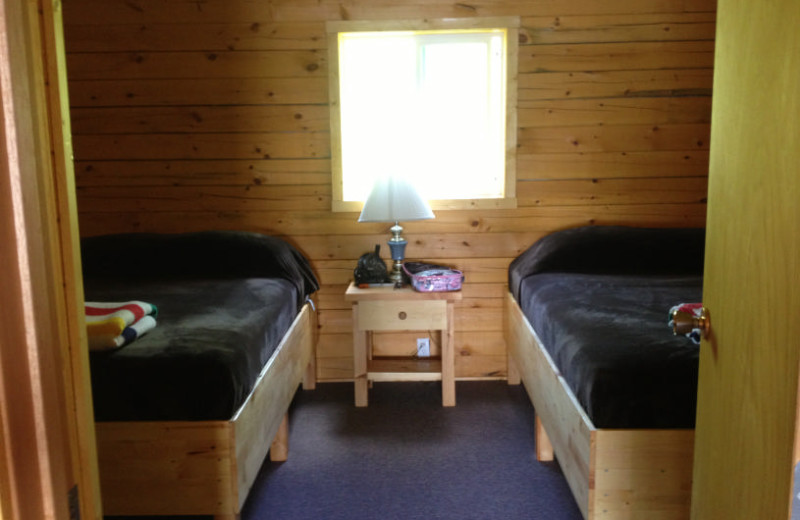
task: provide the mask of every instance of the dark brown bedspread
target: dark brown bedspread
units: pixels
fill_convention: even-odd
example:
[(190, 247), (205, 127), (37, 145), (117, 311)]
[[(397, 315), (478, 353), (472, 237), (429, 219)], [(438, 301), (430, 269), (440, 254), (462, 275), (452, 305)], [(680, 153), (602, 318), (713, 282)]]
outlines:
[(142, 300), (158, 306), (157, 327), (128, 345), (109, 352), (93, 352), (90, 357), (95, 416), (97, 420), (229, 420), (247, 398), (258, 376), (309, 295), (318, 288), (317, 282), (305, 258), (291, 246), (279, 239), (250, 233), (228, 232), (208, 232), (178, 235), (117, 235), (84, 239), (82, 243), (85, 294), (87, 301), (117, 301)]
[(546, 237), (520, 256), (510, 267), (509, 282), (513, 295), (583, 408), (597, 428), (692, 428), (695, 417), (699, 349), (687, 338), (674, 336), (667, 325), (669, 308), (679, 303), (701, 302), (704, 230), (646, 229), (610, 227), (593, 227), (569, 230)]

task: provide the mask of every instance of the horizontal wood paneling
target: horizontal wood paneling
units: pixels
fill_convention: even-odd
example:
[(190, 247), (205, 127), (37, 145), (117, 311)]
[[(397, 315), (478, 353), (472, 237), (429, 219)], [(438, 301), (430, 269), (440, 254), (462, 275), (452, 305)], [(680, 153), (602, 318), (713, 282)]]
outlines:
[(73, 135), (90, 134), (191, 133), (246, 133), (269, 132), (328, 132), (329, 128), (328, 110), (324, 105), (266, 105), (246, 106), (238, 105), (216, 106), (144, 107), (76, 108), (72, 111), (72, 121), (79, 129)]
[(706, 176), (708, 169), (708, 150), (681, 151), (609, 152), (558, 154), (527, 154), (518, 156), (518, 181), (542, 179), (610, 178), (651, 178), (681, 176)]
[(86, 210), (103, 212), (116, 211), (164, 211), (165, 204), (169, 204), (169, 211), (200, 211), (297, 210), (312, 209), (321, 211), (330, 207), (330, 187), (326, 185), (307, 186), (303, 185), (248, 185), (246, 186), (193, 186), (189, 188), (182, 186), (162, 186), (156, 189), (148, 186), (130, 186), (123, 194), (115, 187), (79, 188)]
[(545, 205), (564, 206), (571, 205), (641, 204), (700, 203), (704, 202), (707, 183), (707, 177), (688, 177), (682, 178), (647, 179), (623, 178), (606, 179), (520, 182), (517, 187), (518, 206)]
[(644, 0), (632, 3), (627, 0), (547, 0), (536, 2), (521, 0), (489, 0), (454, 3), (449, 0), (422, 0), (399, 2), (388, 0), (273, 0), (268, 2), (260, 0), (237, 0), (233, 9), (227, 0), (206, 0), (199, 4), (191, 0), (177, 0), (162, 2), (155, 0), (81, 0), (64, 11), (66, 24), (99, 25), (105, 23), (181, 22), (190, 23), (250, 22), (254, 20), (287, 21), (314, 21), (364, 19), (414, 19), (430, 17), (511, 16), (540, 16), (644, 14), (660, 13), (669, 14), (714, 13), (716, 0)]
[[(138, 24), (127, 22), (101, 24), (73, 24), (68, 28), (73, 52), (93, 52), (101, 46), (107, 51), (176, 51), (197, 50), (216, 51), (317, 49), (325, 35), (324, 24), (319, 22), (280, 22), (252, 19), (247, 21), (195, 24), (175, 24), (154, 22)], [(639, 14), (530, 16), (523, 18), (520, 44), (573, 43), (627, 41), (651, 41), (714, 40), (715, 18), (712, 12), (692, 14), (683, 13), (669, 14)]]
[(220, 52), (211, 51), (189, 52), (149, 52), (89, 53), (70, 54), (67, 58), (68, 71), (72, 78), (77, 80), (104, 79), (110, 76), (121, 79), (133, 79), (256, 78), (307, 77), (312, 76), (327, 77), (327, 54), (318, 50), (287, 50), (276, 51)]
[(91, 160), (140, 160), (163, 159), (268, 159), (272, 158), (285, 159), (300, 159), (330, 156), (330, 139), (326, 134), (276, 133), (198, 133), (176, 134), (151, 133), (145, 134), (96, 134), (86, 135), (77, 133), (74, 139), (74, 147), (76, 156)]
[(545, 72), (526, 74), (521, 74), (518, 79), (518, 101), (523, 102), (530, 100), (553, 99), (608, 98), (710, 96), (713, 77), (713, 69), (709, 68), (694, 69), (676, 68), (667, 70), (633, 70), (599, 71), (591, 70), (571, 72)]
[(261, 105), (313, 103), (322, 104), (327, 103), (328, 97), (327, 78), (321, 77), (291, 78), (215, 78), (167, 79), (79, 80), (71, 78), (69, 82), (70, 98), (73, 108), (82, 107), (120, 106), (124, 107), (137, 106)]
[[(239, 105), (203, 106), (77, 108), (72, 109), (72, 121), (78, 128), (74, 134), (163, 133), (193, 132), (202, 133), (228, 132), (233, 133), (260, 132), (327, 132), (329, 128), (328, 106), (303, 104), (246, 106)], [(609, 101), (580, 99), (520, 102), (518, 113), (519, 128), (581, 126), (699, 124), (709, 124), (710, 97), (685, 97), (681, 98), (638, 98)]]
[(709, 145), (709, 124), (686, 125), (679, 124), (662, 126), (644, 125), (594, 126), (547, 127), (543, 128), (520, 128), (518, 134), (519, 154), (550, 153), (576, 153), (616, 151), (620, 152), (684, 150), (707, 150)]
[[(311, 210), (323, 212), (331, 206), (330, 185), (276, 184), (239, 186), (130, 186), (123, 196), (116, 187), (85, 187), (80, 189), (85, 210), (90, 212), (129, 211), (164, 211), (164, 200), (170, 201), (169, 211), (230, 211)], [(519, 207), (534, 206), (566, 206), (651, 203), (656, 204), (697, 203), (705, 200), (706, 177), (674, 178), (657, 179), (615, 178), (611, 179), (545, 180), (518, 182), (517, 197)], [(386, 223), (369, 227), (362, 225), (358, 227), (359, 231), (389, 229)], [(424, 225), (416, 224), (413, 228), (405, 227), (407, 235), (413, 236), (416, 227), (425, 232)], [(312, 221), (310, 232), (320, 232)], [(329, 230), (334, 233), (344, 229), (334, 226)], [(346, 227), (354, 227), (353, 223), (345, 222)]]
[(296, 159), (259, 159), (255, 160), (233, 159), (229, 160), (123, 160), (77, 161), (75, 165), (77, 182), (81, 187), (148, 186), (152, 188), (162, 186), (195, 186), (199, 185), (214, 186), (270, 185), (324, 185), (330, 182), (330, 161), (326, 159), (312, 159), (308, 160)]
[[(459, 211), (443, 212), (433, 221), (407, 223), (406, 229), (415, 233), (444, 233), (457, 228), (465, 233), (514, 232), (521, 230), (532, 230), (542, 234), (552, 230), (585, 225), (623, 225), (661, 227), (677, 226), (701, 227), (705, 220), (705, 206), (698, 204), (634, 204), (630, 205), (569, 206), (565, 207), (530, 207), (508, 210), (472, 213)], [(323, 235), (332, 233), (353, 237), (348, 231), (355, 229), (358, 233), (375, 232), (379, 224), (357, 224), (358, 214), (344, 213), (325, 218), (318, 215), (328, 215), (327, 211), (309, 212), (257, 211), (198, 211), (122, 212), (114, 210), (106, 212), (82, 212), (81, 232), (86, 235), (95, 235), (110, 232), (157, 230), (161, 232), (179, 232), (187, 230), (218, 229), (246, 229), (279, 235), (291, 239), (302, 234)], [(413, 249), (408, 249), (408, 258), (419, 258)], [(355, 259), (351, 261), (350, 268), (355, 267)], [(382, 245), (384, 255), (386, 246)]]
[[(76, 174), (80, 186), (150, 186), (207, 185), (288, 184), (321, 185), (330, 183), (330, 161), (326, 159), (296, 160), (265, 159), (251, 160), (234, 159), (230, 160), (194, 160), (76, 161)], [(517, 164), (523, 171), (518, 174), (518, 180), (594, 178), (650, 178), (684, 176), (705, 176), (708, 168), (708, 151), (635, 152), (612, 152), (565, 154), (538, 154), (518, 155)], [(445, 212), (436, 217), (442, 218), (453, 212)], [(334, 220), (341, 214), (329, 215)], [(305, 214), (296, 217), (306, 219)]]
[(548, 72), (583, 71), (588, 70), (595, 71), (658, 70), (680, 68), (711, 68), (713, 64), (713, 41), (690, 41), (686, 42), (623, 42), (588, 44), (557, 44), (520, 47), (519, 54), (519, 74)]
[(520, 42), (524, 45), (531, 44), (573, 43), (631, 41), (650, 41), (713, 40), (715, 33), (715, 17), (713, 12), (668, 14), (664, 13), (629, 14), (624, 12), (603, 15), (562, 15), (525, 17), (522, 22), (524, 29), (521, 34)]
[[(176, 232), (206, 229), (245, 229), (283, 236), (310, 258), (323, 287), (315, 296), (319, 312), (318, 376), (323, 380), (348, 380), (353, 376), (350, 304), (342, 298), (358, 257), (380, 243), (385, 258), (388, 224), (358, 224), (356, 213), (331, 213), (330, 154), (326, 21), (491, 16), (521, 16), (518, 92), (517, 208), (482, 210), (438, 210), (434, 220), (406, 223), (407, 258), (451, 265), (465, 271), (464, 299), (455, 306), (456, 376), (462, 378), (504, 377), (506, 367), (501, 315), (509, 262), (538, 238), (555, 230), (581, 225), (704, 226), (715, 21), (714, 0), (547, 0), (539, 2), (496, 0), (474, 2), (367, 0), (72, 0), (63, 6), (81, 231), (84, 235), (136, 231)], [(384, 333), (375, 338), (379, 354), (414, 352), (417, 333)]]
[(73, 52), (96, 52), (98, 48), (104, 48), (106, 52), (142, 52), (149, 51), (156, 52), (196, 50), (225, 52), (255, 50), (312, 50), (319, 49), (321, 41), (326, 37), (324, 24), (317, 22), (263, 22), (256, 19), (229, 23), (163, 23), (157, 22), (132, 25), (128, 19), (119, 23), (87, 24), (78, 23), (69, 26), (70, 45)]
[(710, 97), (686, 97), (680, 98), (668, 97), (616, 99), (611, 101), (604, 99), (536, 100), (519, 102), (518, 123), (520, 128), (560, 127), (573, 126), (642, 125), (695, 124), (709, 124)]

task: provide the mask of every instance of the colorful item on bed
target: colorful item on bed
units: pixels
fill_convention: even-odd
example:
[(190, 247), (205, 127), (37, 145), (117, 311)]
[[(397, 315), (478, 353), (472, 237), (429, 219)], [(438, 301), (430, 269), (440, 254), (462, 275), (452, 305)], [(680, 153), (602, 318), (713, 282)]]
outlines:
[[(703, 307), (703, 303), (683, 303), (671, 307), (668, 314), (668, 325), (671, 330), (673, 327), (673, 317), (675, 312), (681, 312), (695, 317), (696, 318), (700, 318)], [(702, 330), (699, 328), (694, 328), (689, 332), (684, 335), (691, 340), (696, 345), (700, 345), (700, 342), (702, 334)]]
[(90, 350), (106, 350), (118, 348), (130, 343), (156, 326), (157, 307), (149, 303), (135, 300), (123, 302), (85, 302), (86, 323), (89, 346)]

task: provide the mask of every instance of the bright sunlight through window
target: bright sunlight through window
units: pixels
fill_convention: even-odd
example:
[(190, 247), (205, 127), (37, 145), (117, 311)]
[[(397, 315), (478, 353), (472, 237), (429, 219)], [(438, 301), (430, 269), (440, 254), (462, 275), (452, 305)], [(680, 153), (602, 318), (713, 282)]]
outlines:
[(390, 175), (405, 177), (412, 181), (427, 199), (440, 200), (465, 199), (502, 199), (506, 196), (508, 73), (508, 30), (503, 27), (487, 29), (337, 32), (339, 133), (333, 128), (334, 163), (341, 163), (341, 201), (364, 201), (376, 177)]

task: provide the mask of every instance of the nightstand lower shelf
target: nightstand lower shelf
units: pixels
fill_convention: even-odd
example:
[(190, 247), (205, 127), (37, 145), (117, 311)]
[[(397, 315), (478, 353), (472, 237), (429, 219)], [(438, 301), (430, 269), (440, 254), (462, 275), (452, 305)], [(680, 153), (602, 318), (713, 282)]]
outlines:
[(370, 381), (385, 382), (420, 381), (440, 381), (442, 378), (441, 370), (442, 366), (441, 360), (437, 358), (423, 359), (415, 358), (375, 358), (368, 361), (367, 379)]

